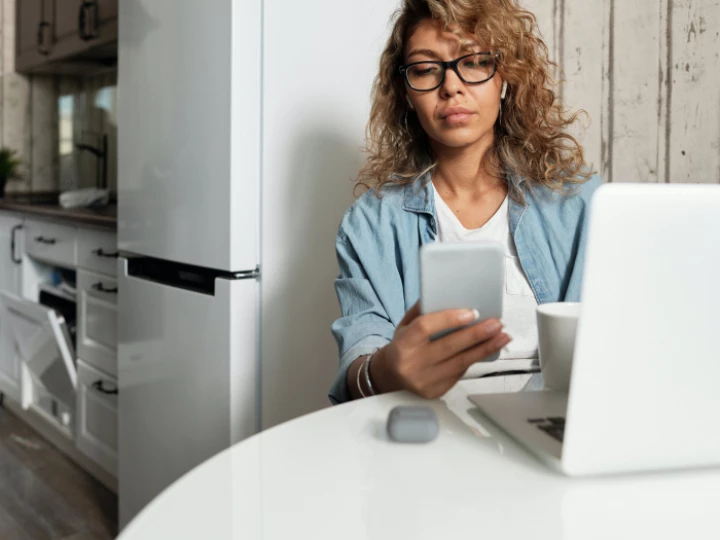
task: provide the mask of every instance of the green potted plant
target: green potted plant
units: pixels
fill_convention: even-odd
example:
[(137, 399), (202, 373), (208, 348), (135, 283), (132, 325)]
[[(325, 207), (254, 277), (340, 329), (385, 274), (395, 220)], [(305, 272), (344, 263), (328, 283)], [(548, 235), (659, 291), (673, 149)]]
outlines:
[(17, 152), (14, 150), (7, 147), (2, 147), (0, 150), (0, 198), (3, 198), (5, 193), (5, 188), (8, 181), (22, 178), (21, 177), (19, 171), (21, 160), (17, 158)]

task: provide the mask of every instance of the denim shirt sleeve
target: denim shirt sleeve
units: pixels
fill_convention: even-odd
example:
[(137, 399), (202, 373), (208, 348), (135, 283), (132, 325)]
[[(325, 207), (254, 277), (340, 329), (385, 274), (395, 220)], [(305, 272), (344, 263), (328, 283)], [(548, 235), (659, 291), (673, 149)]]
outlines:
[(340, 273), (334, 283), (341, 310), (341, 317), (332, 324), (332, 332), (337, 342), (340, 356), (340, 365), (328, 396), (332, 404), (339, 404), (350, 400), (346, 380), (348, 368), (356, 358), (372, 353), (376, 348), (382, 347), (391, 341), (395, 328), (385, 310), (352, 242), (341, 228), (336, 238), (336, 251)]
[(563, 296), (562, 301), (567, 302), (577, 302), (581, 301), (581, 289), (583, 280), (588, 231), (589, 217), (592, 198), (596, 191), (602, 184), (599, 175), (595, 175), (583, 185), (578, 197), (583, 202), (578, 213), (576, 229), (577, 241), (577, 246), (572, 266), (569, 273), (570, 277), (568, 284)]

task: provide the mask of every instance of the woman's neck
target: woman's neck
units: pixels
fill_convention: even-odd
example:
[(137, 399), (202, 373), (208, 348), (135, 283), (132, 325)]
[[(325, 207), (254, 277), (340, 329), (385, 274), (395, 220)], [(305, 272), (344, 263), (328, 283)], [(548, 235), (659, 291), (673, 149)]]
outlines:
[(483, 160), (493, 141), (491, 136), (489, 141), (480, 140), (477, 144), (461, 148), (455, 148), (446, 146), (434, 148), (434, 152), (437, 157), (437, 165), (432, 174), (435, 186), (443, 193), (452, 197), (460, 197), (467, 200), (481, 198), (489, 192), (493, 192), (505, 184), (486, 170)]

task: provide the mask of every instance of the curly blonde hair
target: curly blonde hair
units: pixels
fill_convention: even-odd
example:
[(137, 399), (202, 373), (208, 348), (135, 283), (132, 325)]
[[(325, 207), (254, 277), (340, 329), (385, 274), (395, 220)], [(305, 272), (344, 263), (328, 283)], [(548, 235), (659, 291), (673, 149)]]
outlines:
[(592, 174), (585, 163), (583, 149), (575, 138), (566, 131), (584, 110), (571, 114), (557, 101), (554, 89), (558, 84), (550, 71), (557, 65), (549, 60), (547, 47), (537, 32), (537, 23), (534, 15), (518, 6), (515, 0), (404, 0), (395, 14), (395, 23), (380, 60), (380, 69), (372, 88), (372, 107), (366, 130), (366, 151), (368, 158), (356, 181), (356, 188), (375, 189), (377, 195), (385, 184), (406, 184), (432, 170), (436, 165), (429, 141), (415, 114), (411, 114), (406, 99), (405, 79), (399, 75), (399, 67), (403, 64), (405, 43), (419, 22), (430, 19), (442, 22), (445, 28), (459, 36), (473, 36), (477, 42), (499, 52), (498, 73), (509, 86), (502, 108), (502, 113), (495, 125), (494, 143), (485, 155), (483, 166), (494, 176), (507, 180), (510, 174), (524, 178), (531, 185), (540, 184), (554, 190), (586, 181)]

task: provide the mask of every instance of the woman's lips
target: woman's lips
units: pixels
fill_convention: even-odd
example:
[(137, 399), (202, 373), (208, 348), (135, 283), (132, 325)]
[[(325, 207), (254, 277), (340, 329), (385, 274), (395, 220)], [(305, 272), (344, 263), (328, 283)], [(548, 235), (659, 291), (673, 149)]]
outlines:
[(472, 115), (473, 112), (462, 106), (450, 106), (441, 113), (441, 117), (447, 124), (454, 125), (466, 123)]
[(443, 117), (444, 121), (452, 125), (466, 123), (471, 117), (473, 113), (465, 112), (456, 112), (458, 113), (453, 113)]

